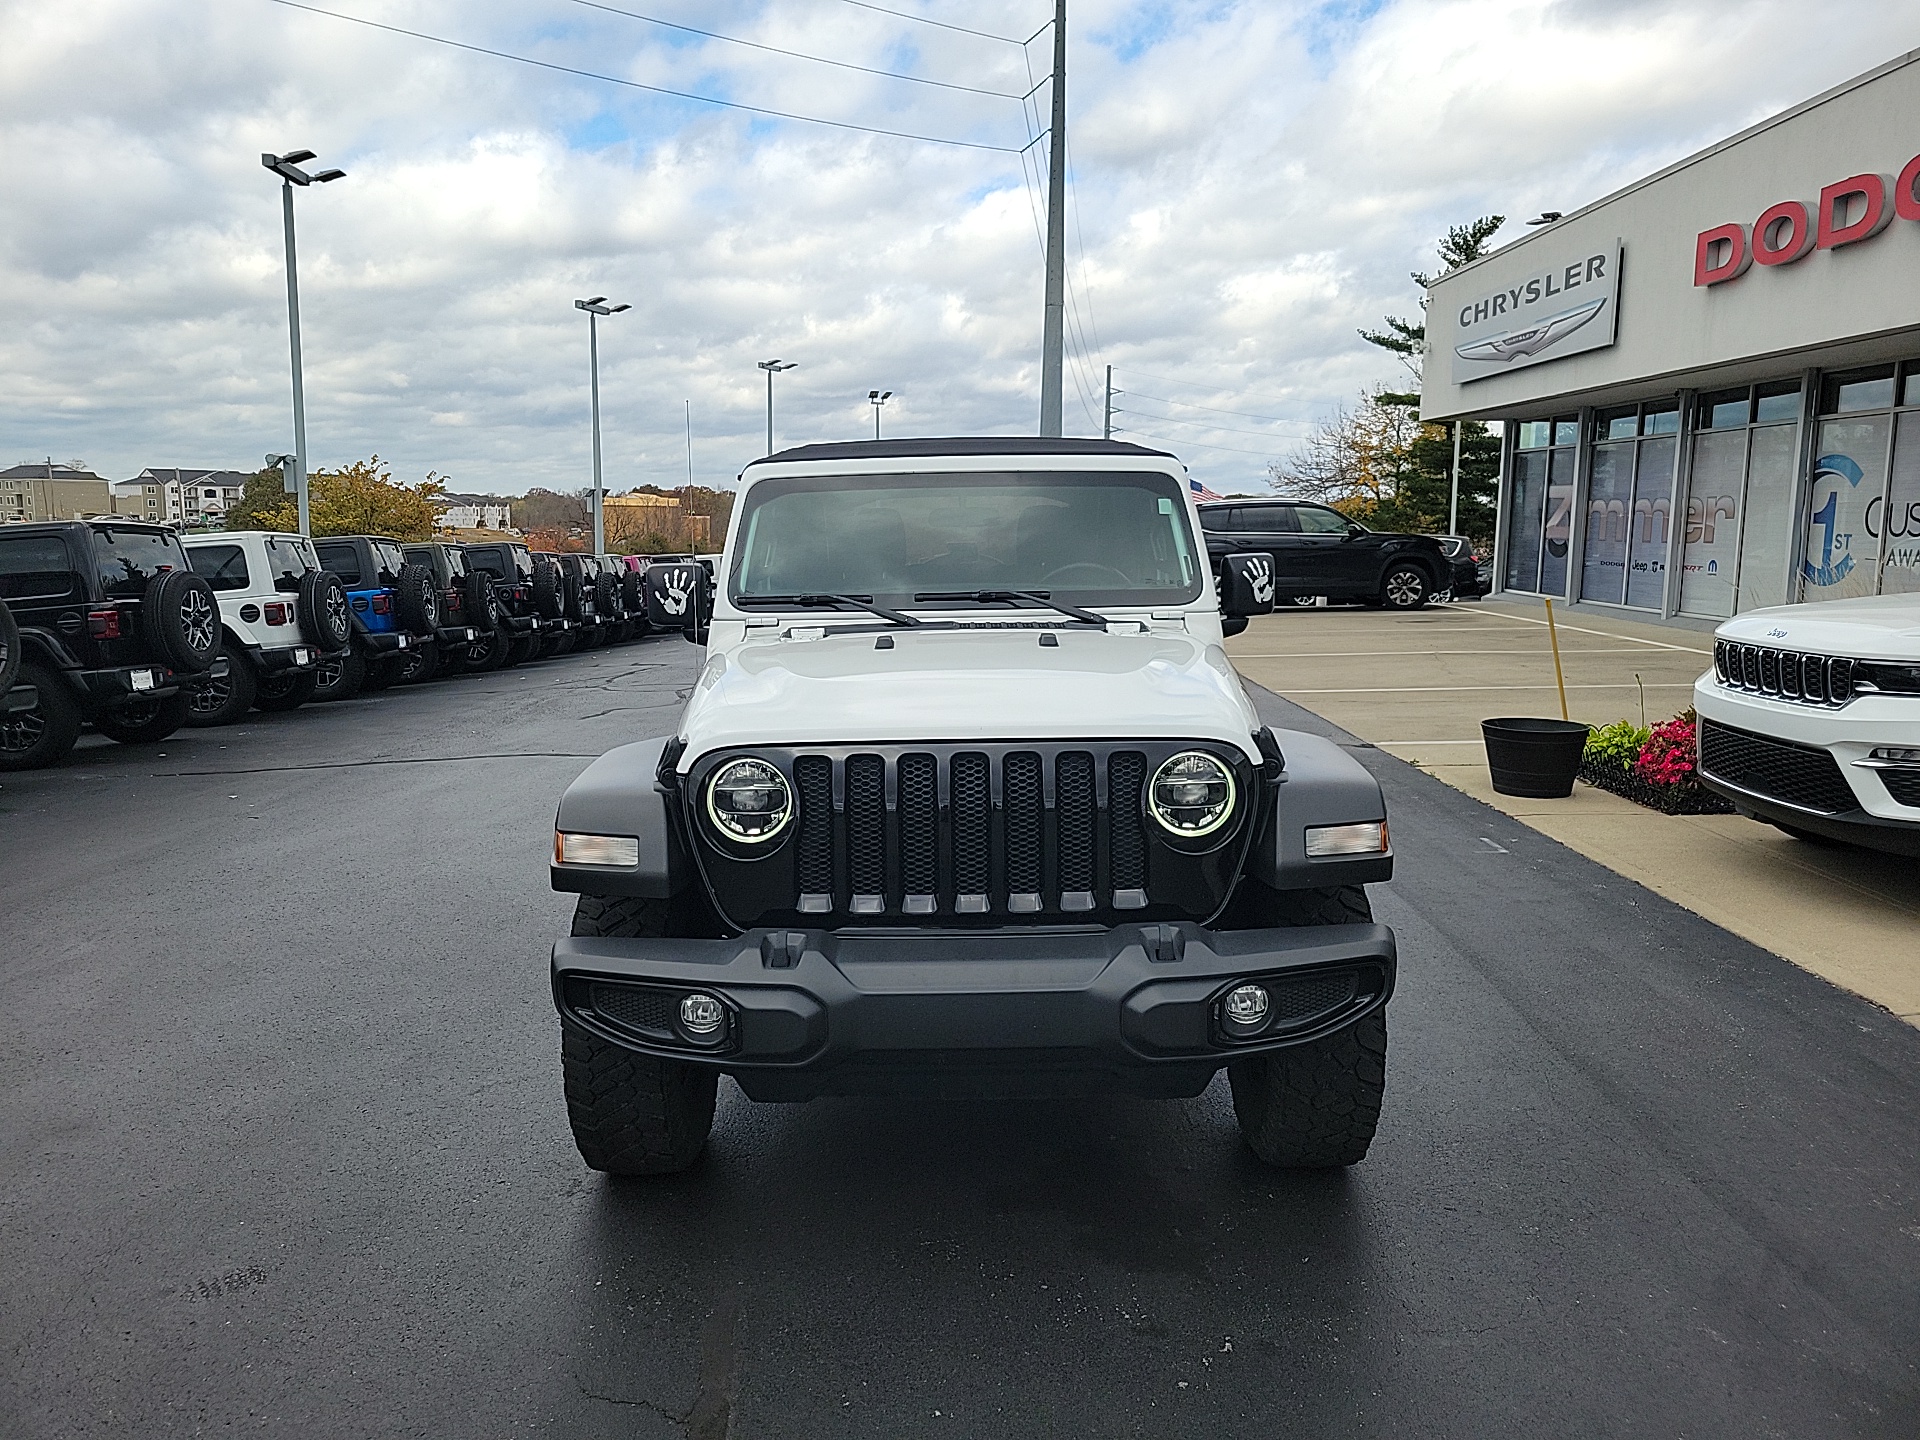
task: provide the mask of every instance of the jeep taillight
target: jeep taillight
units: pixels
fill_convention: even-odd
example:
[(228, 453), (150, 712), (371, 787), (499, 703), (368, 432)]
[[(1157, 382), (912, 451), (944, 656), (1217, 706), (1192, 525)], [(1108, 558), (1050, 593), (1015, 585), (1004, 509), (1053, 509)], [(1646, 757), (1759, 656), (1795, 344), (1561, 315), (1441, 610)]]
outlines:
[(372, 597), (372, 611), (376, 614), (387, 614), (391, 612), (392, 606), (392, 597), (385, 594), (379, 594)]
[(117, 639), (122, 637), (121, 617), (117, 608), (89, 611), (88, 622), (90, 635), (96, 639)]
[(266, 623), (270, 626), (279, 626), (288, 623), (289, 617), (289, 607), (283, 603), (269, 603), (264, 606), (264, 615)]

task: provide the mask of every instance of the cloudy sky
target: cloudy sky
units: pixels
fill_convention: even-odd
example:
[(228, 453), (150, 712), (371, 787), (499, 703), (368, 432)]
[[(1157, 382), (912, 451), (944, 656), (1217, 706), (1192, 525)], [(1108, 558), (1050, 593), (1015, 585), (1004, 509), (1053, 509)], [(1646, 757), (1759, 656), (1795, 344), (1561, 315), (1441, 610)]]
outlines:
[[(778, 384), (779, 443), (870, 435), (869, 389), (890, 389), (889, 434), (1020, 433), (1036, 425), (1042, 291), (1038, 175), (1019, 155), (1039, 119), (1018, 98), (1049, 66), (1048, 0), (424, 0), (315, 0), (322, 14), (270, 0), (0, 0), (0, 461), (77, 458), (118, 479), (151, 464), (251, 468), (291, 439), (279, 195), (259, 153), (309, 147), (348, 178), (297, 195), (311, 464), (381, 454), (404, 479), (438, 470), (462, 490), (588, 484), (587, 335), (573, 298), (602, 293), (634, 307), (601, 328), (608, 486), (684, 481), (690, 401), (695, 479), (724, 485), (764, 447), (763, 358), (799, 362)], [(1068, 433), (1098, 434), (1105, 366), (1113, 365), (1124, 433), (1173, 449), (1217, 489), (1249, 487), (1317, 418), (1396, 367), (1354, 331), (1417, 302), (1408, 279), (1447, 224), (1491, 211), (1522, 219), (1583, 202), (1919, 44), (1920, 2), (1825, 0), (1815, 25), (1803, 0), (1071, 0), (1069, 249), (1075, 310), (1066, 409)], [(661, 90), (966, 144), (930, 143), (725, 109)], [(547, 69), (338, 18), (343, 15), (544, 62)]]

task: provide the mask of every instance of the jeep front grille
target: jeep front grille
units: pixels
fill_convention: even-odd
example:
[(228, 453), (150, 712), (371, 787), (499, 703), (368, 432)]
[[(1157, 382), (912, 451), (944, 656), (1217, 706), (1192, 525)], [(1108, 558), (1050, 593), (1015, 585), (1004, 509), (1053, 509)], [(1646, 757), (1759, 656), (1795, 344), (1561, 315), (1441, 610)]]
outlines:
[(1844, 705), (1855, 696), (1858, 663), (1853, 658), (1792, 652), (1719, 639), (1714, 648), (1714, 669), (1719, 682), (1727, 688), (1810, 705), (1833, 706)]

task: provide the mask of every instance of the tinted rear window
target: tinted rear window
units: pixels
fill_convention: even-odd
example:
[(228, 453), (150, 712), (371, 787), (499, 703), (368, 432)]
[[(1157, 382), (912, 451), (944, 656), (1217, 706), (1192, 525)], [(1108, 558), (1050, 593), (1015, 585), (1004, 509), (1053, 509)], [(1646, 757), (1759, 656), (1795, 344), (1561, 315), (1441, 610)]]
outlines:
[[(269, 538), (266, 542), (266, 552), (270, 572), (276, 582), (291, 582), (291, 587), (296, 588), (300, 579), (309, 571), (319, 568), (307, 540), (293, 538)], [(278, 588), (289, 588), (286, 584)]]
[(191, 567), (217, 591), (244, 590), (248, 584), (248, 568), (244, 551), (239, 545), (209, 545), (192, 547), (188, 552)]
[(506, 580), (506, 569), (498, 550), (490, 549), (476, 549), (467, 553), (467, 559), (473, 568), (481, 571), (497, 579)]
[(15, 600), (63, 597), (74, 590), (74, 578), (65, 543), (57, 534), (0, 538), (0, 598)]
[(401, 546), (396, 542), (385, 540), (374, 540), (370, 542), (376, 561), (381, 568), (381, 585), (390, 586), (397, 584), (398, 571), (408, 562)]
[(101, 583), (106, 595), (138, 599), (156, 576), (168, 570), (187, 568), (184, 551), (175, 535), (169, 531), (100, 526), (93, 530), (93, 544)]
[(357, 548), (351, 545), (323, 545), (316, 546), (322, 566), (337, 575), (346, 587), (355, 588), (361, 585), (362, 575)]

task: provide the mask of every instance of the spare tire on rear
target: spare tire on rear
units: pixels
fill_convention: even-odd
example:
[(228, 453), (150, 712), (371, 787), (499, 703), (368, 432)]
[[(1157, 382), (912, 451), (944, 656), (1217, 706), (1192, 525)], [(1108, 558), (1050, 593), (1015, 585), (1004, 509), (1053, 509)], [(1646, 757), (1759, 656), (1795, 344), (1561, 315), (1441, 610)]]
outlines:
[(557, 563), (542, 555), (535, 555), (533, 559), (532, 596), (535, 607), (540, 617), (550, 620), (562, 618), (564, 607), (560, 586), (560, 571)]
[(595, 608), (602, 619), (617, 622), (625, 618), (623, 596), (620, 586), (611, 574), (603, 573), (596, 578), (594, 585)]
[(296, 606), (301, 633), (311, 642), (327, 652), (333, 652), (346, 647), (351, 637), (351, 614), (343, 582), (330, 570), (307, 572), (301, 579)]
[(21, 647), (17, 624), (4, 601), (0, 601), (0, 697), (13, 687), (21, 663)]
[(209, 669), (220, 648), (223, 628), (217, 600), (209, 584), (192, 570), (174, 569), (156, 574), (142, 596), (139, 627), (150, 652), (173, 669), (194, 674)]
[(474, 569), (469, 572), (462, 584), (466, 623), (483, 631), (495, 630), (499, 624), (500, 604), (492, 577), (485, 571)]
[(438, 628), (440, 611), (439, 598), (432, 573), (427, 567), (415, 564), (402, 565), (396, 580), (396, 608), (401, 625), (410, 632), (420, 636), (430, 634)]

